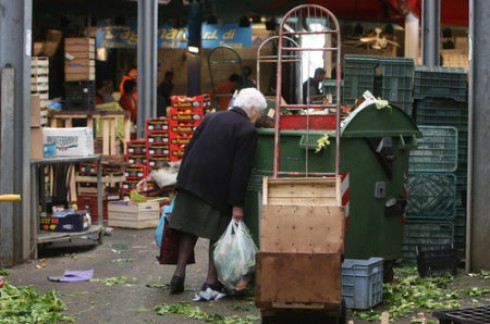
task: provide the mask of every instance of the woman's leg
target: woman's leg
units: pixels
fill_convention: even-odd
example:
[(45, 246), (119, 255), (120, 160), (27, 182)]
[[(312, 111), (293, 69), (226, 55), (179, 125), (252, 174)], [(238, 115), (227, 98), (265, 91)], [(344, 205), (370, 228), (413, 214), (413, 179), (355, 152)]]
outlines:
[(186, 271), (186, 266), (188, 261), (191, 256), (196, 244), (197, 240), (197, 236), (192, 235), (187, 233), (181, 232), (179, 243), (179, 247), (178, 260), (174, 275), (185, 279)]
[(215, 285), (219, 282), (218, 281), (217, 271), (215, 266), (213, 252), (216, 241), (214, 240), (210, 240), (209, 243), (208, 264), (208, 271), (206, 283), (209, 285)]

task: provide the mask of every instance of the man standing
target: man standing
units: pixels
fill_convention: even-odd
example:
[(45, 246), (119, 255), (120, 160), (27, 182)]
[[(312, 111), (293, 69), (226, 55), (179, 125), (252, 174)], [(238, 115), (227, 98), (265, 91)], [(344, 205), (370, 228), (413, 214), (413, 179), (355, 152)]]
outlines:
[(303, 102), (304, 104), (309, 103), (311, 103), (314, 99), (320, 95), (321, 95), (320, 86), (321, 82), (325, 79), (326, 73), (325, 69), (321, 68), (317, 68), (314, 73), (314, 76), (309, 78), (308, 80), (303, 83)]

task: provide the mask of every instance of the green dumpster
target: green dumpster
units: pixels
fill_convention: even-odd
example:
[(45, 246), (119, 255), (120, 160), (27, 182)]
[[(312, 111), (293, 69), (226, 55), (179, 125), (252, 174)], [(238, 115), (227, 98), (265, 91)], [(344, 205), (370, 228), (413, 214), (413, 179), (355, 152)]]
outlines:
[[(345, 258), (366, 259), (372, 257), (383, 257), (387, 263), (402, 258), (404, 210), (406, 200), (404, 189), (408, 168), (409, 150), (416, 147), (416, 137), (422, 136), (413, 120), (402, 110), (394, 106), (377, 109), (375, 103), (358, 109), (343, 121), (341, 129), (340, 173), (348, 175), (349, 186), (344, 191), (344, 198), (349, 198), (349, 203), (346, 209), (346, 218)], [(334, 172), (335, 154), (335, 131), (301, 130), (282, 130), (280, 138), (280, 159), (281, 171), (300, 172)], [(258, 246), (260, 208), (261, 204), (262, 178), (271, 175), (273, 171), (274, 129), (259, 129), (259, 138), (254, 167), (249, 184), (245, 209), (245, 219)], [(316, 154), (317, 142), (327, 132), (331, 143)]]

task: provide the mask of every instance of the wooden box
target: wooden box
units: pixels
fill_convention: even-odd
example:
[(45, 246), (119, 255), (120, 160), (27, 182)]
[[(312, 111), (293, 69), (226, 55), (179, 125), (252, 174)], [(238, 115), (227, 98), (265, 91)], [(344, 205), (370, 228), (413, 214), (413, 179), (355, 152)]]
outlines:
[(279, 205), (332, 206), (341, 206), (340, 183), (340, 177), (316, 178), (272, 178), (264, 177), (263, 182), (263, 205)]
[(255, 297), (256, 306), (262, 310), (273, 309), (310, 309), (330, 311), (334, 314), (341, 314), (341, 254), (327, 254), (319, 253), (315, 254), (293, 253), (273, 253), (259, 252), (257, 256), (257, 269), (256, 274)]
[(118, 227), (134, 228), (138, 229), (145, 228), (156, 228), (158, 225), (160, 217), (160, 205), (158, 201), (151, 201), (138, 203), (134, 203), (127, 201), (112, 201), (108, 203), (108, 225)]

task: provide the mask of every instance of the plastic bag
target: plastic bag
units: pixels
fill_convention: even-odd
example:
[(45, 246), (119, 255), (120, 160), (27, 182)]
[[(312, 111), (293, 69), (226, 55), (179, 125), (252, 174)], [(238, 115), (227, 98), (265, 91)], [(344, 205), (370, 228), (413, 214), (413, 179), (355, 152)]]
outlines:
[(163, 239), (164, 230), (165, 226), (168, 221), (166, 218), (166, 214), (170, 214), (172, 213), (175, 199), (173, 199), (171, 203), (168, 205), (164, 206), (161, 214), (159, 223), (155, 231), (154, 236), (155, 242), (158, 247), (161, 248)]
[(223, 234), (216, 244), (213, 252), (215, 265), (218, 273), (218, 279), (231, 291), (239, 291), (246, 288), (255, 270), (257, 248), (246, 226), (243, 222), (239, 222), (232, 220)]

